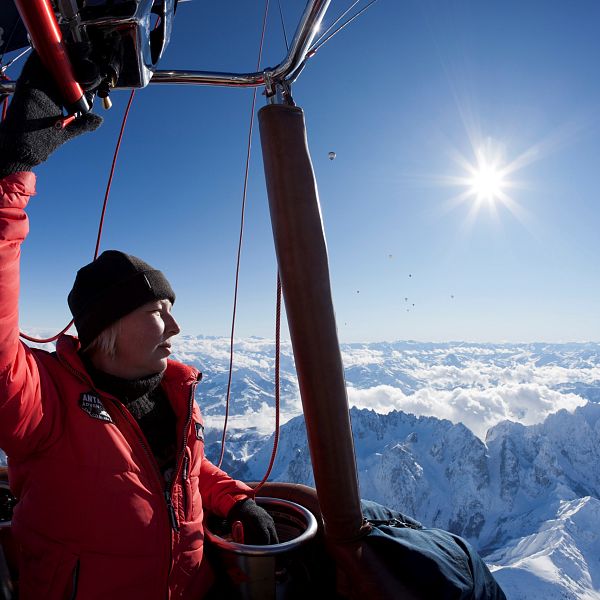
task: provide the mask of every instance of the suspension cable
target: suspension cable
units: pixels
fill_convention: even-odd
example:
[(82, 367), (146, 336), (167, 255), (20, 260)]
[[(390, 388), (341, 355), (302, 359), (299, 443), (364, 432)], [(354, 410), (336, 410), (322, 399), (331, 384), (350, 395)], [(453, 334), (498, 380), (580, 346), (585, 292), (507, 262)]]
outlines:
[[(239, 286), (239, 275), (245, 215), (245, 209), (247, 193), (249, 169), (251, 154), (252, 138), (257, 91), (256, 86), (253, 91), (249, 129), (248, 136), (245, 170), (242, 199), (240, 226), (236, 266), (232, 320), (230, 340), (230, 351), (229, 372), (225, 406), (225, 416), (222, 435), (220, 457), (216, 466), (221, 467), (224, 458), (225, 448), (225, 442), (229, 412), (233, 365), (235, 323), (236, 319), (238, 290)], [(269, 0), (266, 0), (256, 70), (260, 70), (260, 65), (262, 58), (269, 4)]]
[[(109, 197), (117, 159), (127, 120), (135, 93), (135, 90), (132, 90), (127, 106), (125, 110), (120, 131), (115, 148), (112, 164), (107, 184), (102, 208), (93, 260), (97, 259), (103, 228), (104, 218)], [(47, 343), (55, 341), (73, 325), (74, 320), (72, 318), (67, 326), (63, 328), (60, 332), (49, 338), (35, 338), (20, 331), (20, 337), (28, 341), (36, 343)]]
[(278, 270), (277, 275), (276, 321), (275, 344), (275, 412), (276, 418), (273, 445), (270, 461), (266, 472), (262, 480), (253, 490), (254, 496), (260, 490), (268, 479), (270, 475), (275, 462), (278, 447), (280, 430), (280, 341), (281, 307), (282, 287), (279, 272)]
[(282, 27), (283, 34), (286, 47), (286, 51), (289, 52), (289, 46), (287, 37), (285, 24), (280, 0), (278, 0), (278, 4), (280, 19)]
[(318, 50), (338, 33), (342, 30), (374, 4), (378, 0), (372, 0), (358, 12), (351, 17), (347, 20), (328, 36), (324, 40), (324, 35), (319, 38), (308, 51), (307, 56), (310, 57), (314, 56)]
[(7, 63), (3, 66), (0, 59), (0, 71), (4, 74), (8, 68), (32, 50), (32, 46), (29, 46), (19, 54), (13, 58)]
[(317, 45), (335, 26), (335, 25), (347, 15), (361, 0), (355, 0), (338, 18), (334, 20), (332, 24), (324, 31), (320, 34), (318, 38), (313, 42), (313, 46)]

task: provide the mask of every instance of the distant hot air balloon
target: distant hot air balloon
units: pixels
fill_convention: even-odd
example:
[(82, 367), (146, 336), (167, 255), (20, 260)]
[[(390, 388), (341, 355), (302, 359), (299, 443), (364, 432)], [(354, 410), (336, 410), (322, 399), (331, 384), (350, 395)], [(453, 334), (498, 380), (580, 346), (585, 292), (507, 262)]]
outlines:
[(336, 153), (334, 151), (330, 151), (328, 154), (329, 161), (330, 160), (334, 160), (336, 157)]

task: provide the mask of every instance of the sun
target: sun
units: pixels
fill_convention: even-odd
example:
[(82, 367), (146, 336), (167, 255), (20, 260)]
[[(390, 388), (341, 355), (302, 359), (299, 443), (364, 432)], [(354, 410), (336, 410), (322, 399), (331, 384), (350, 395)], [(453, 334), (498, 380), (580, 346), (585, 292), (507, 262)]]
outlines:
[(504, 197), (507, 184), (505, 177), (505, 171), (499, 166), (488, 160), (485, 155), (479, 153), (476, 166), (470, 166), (470, 177), (468, 177), (466, 183), (470, 194), (475, 197), (477, 201), (486, 201), (492, 203)]
[(450, 184), (462, 188), (462, 192), (450, 202), (455, 205), (465, 202), (472, 205), (471, 216), (475, 213), (485, 205), (495, 214), (500, 206), (505, 207), (512, 211), (518, 209), (516, 203), (509, 195), (510, 190), (516, 186), (516, 182), (509, 176), (518, 168), (517, 161), (506, 162), (503, 144), (489, 138), (473, 149), (473, 159), (469, 160), (458, 152), (453, 153), (455, 160), (464, 170), (462, 175), (449, 177), (446, 181)]
[(526, 190), (529, 186), (525, 181), (513, 179), (516, 172), (537, 159), (539, 152), (536, 145), (511, 160), (507, 160), (506, 144), (490, 137), (481, 139), (481, 136), (470, 136), (472, 154), (469, 159), (455, 147), (449, 147), (451, 159), (461, 170), (462, 174), (439, 176), (435, 179), (441, 185), (459, 188), (459, 192), (440, 204), (440, 212), (446, 213), (460, 207), (466, 208), (465, 217), (465, 228), (470, 229), (475, 223), (479, 215), (486, 214), (499, 221), (503, 213), (508, 212), (524, 225), (532, 222), (532, 217), (523, 204), (522, 198), (514, 197), (515, 190)]

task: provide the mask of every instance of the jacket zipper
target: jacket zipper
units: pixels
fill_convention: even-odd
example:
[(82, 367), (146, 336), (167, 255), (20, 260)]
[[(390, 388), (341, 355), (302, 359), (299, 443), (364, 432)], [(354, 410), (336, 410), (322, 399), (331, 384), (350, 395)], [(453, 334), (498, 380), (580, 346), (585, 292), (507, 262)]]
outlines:
[(184, 457), (183, 469), (182, 474), (183, 481), (187, 481), (188, 477), (189, 461), (187, 454), (185, 454)]
[(189, 472), (189, 459), (187, 453), (184, 454), (182, 473), (182, 489), (184, 501), (184, 513), (188, 519), (191, 513), (190, 498), (188, 498), (187, 484)]
[(80, 561), (78, 558), (73, 571), (72, 578), (72, 591), (70, 596), (70, 600), (75, 600), (77, 596), (78, 588), (78, 584), (80, 565)]
[(174, 531), (179, 532), (179, 525), (172, 501), (171, 494), (169, 489), (165, 489), (164, 494), (167, 505), (168, 510), (171, 523), (171, 525)]
[[(186, 453), (187, 442), (188, 436), (188, 432), (192, 419), (195, 390), (200, 380), (201, 376), (200, 374), (198, 378), (191, 386), (188, 404), (188, 410), (183, 432), (183, 438), (180, 453), (176, 462), (176, 469), (175, 474), (167, 491), (169, 502), (174, 485), (176, 480), (180, 462), (183, 461), (182, 468), (182, 477), (183, 481), (182, 490), (185, 497), (187, 494), (185, 482), (187, 480), (188, 472), (188, 459)], [(170, 509), (172, 512), (172, 518), (176, 520), (176, 515), (172, 504), (170, 504)]]

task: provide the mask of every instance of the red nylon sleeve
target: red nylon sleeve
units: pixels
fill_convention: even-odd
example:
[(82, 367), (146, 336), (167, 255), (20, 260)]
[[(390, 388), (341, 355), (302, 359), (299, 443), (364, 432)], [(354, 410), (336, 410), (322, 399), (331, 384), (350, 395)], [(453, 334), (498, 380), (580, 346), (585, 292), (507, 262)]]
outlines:
[(20, 247), (29, 230), (28, 218), (24, 210), (30, 198), (35, 192), (35, 175), (30, 172), (20, 172), (0, 180), (0, 446), (9, 456), (27, 453), (32, 450), (35, 437), (31, 434), (40, 425), (44, 412), (42, 408), (40, 382), (38, 367), (30, 349), (19, 341), (18, 308), (20, 277)]
[(241, 481), (234, 480), (223, 471), (214, 465), (207, 459), (203, 457), (199, 477), (199, 487), (204, 507), (209, 511), (223, 517), (227, 517), (228, 513), (236, 502), (248, 498), (252, 493), (252, 489)]

